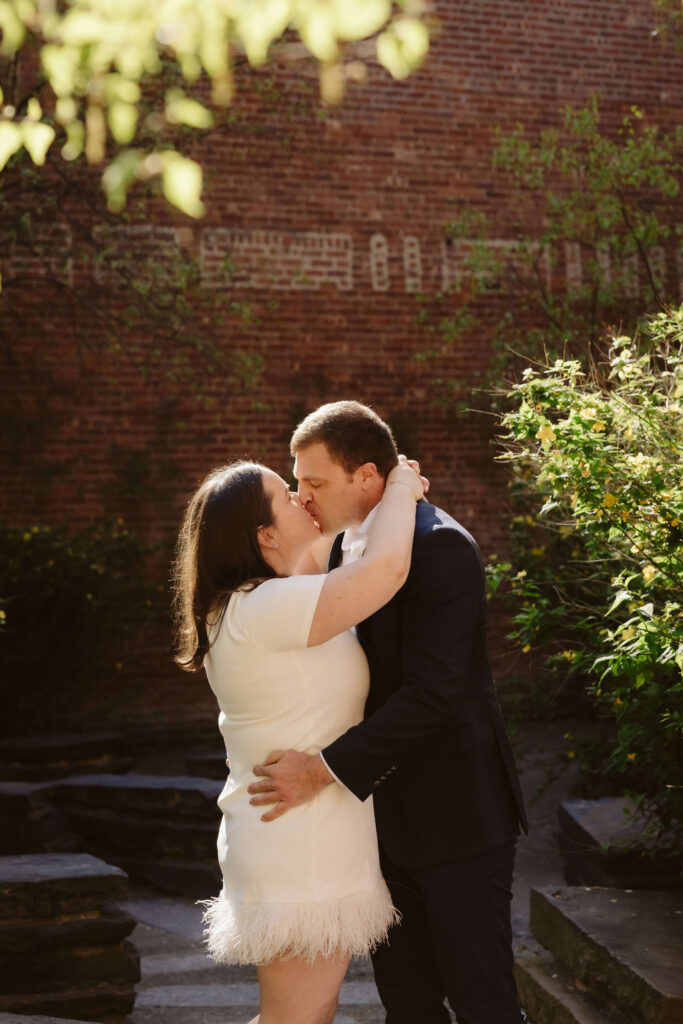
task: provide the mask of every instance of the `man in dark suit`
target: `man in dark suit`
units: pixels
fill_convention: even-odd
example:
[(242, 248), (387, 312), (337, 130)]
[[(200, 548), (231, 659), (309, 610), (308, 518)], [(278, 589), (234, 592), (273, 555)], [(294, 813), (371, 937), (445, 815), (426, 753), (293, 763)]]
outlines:
[[(373, 794), (383, 872), (402, 920), (372, 959), (387, 1024), (447, 1024), (450, 1018), (443, 1001), (447, 998), (460, 1024), (517, 1024), (525, 1019), (519, 1008), (512, 971), (511, 888), (516, 836), (527, 824), (514, 762), (493, 685), (487, 652), (484, 570), (478, 548), (467, 531), (443, 511), (423, 500), (418, 503), (411, 569), (406, 583), (389, 603), (356, 628), (369, 662), (371, 683), (365, 718), (317, 755), (279, 751), (255, 770), (264, 780), (251, 786), (253, 804), (277, 804), (263, 816), (269, 821), (334, 782), (347, 786), (361, 801)], [(390, 428), (370, 409), (356, 402), (337, 402), (317, 409), (296, 428), (291, 446), (301, 499), (327, 535), (338, 533), (330, 555), (329, 567), (362, 555), (364, 534), (397, 454)]]

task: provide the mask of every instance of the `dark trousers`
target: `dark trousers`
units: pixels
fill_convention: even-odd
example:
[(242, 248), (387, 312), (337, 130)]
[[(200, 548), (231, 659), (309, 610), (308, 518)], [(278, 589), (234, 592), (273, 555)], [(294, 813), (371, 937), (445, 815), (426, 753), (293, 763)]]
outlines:
[(394, 902), (402, 917), (401, 923), (390, 930), (388, 939), (372, 957), (376, 983), (386, 1013), (386, 1024), (450, 1024), (450, 1017), (443, 1003), (446, 998), (460, 1024), (517, 1024), (524, 1019), (519, 1009), (514, 979), (510, 907), (515, 841), (448, 863), (413, 869), (399, 868), (382, 855), (382, 868)]

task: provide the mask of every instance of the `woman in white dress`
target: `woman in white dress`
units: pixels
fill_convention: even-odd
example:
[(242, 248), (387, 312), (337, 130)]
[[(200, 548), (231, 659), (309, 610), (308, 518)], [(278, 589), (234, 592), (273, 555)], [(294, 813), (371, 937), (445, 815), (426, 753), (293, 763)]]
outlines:
[(390, 472), (362, 559), (324, 574), (296, 575), (312, 544), (321, 537), (317, 525), (279, 475), (254, 463), (240, 463), (213, 471), (191, 499), (180, 534), (176, 564), (176, 604), (179, 642), (178, 663), (190, 671), (204, 666), (220, 708), (219, 723), (230, 762), (230, 775), (218, 802), (223, 815), (217, 850), (223, 875), (223, 892), (206, 905), (208, 951), (220, 963), (256, 963), (260, 987), (260, 1013), (251, 1024), (332, 1024), (340, 989), (351, 955), (366, 953), (383, 939), (396, 916), (380, 872), (371, 799), (362, 803), (339, 782), (328, 786), (314, 800), (267, 824), (250, 801), (247, 786), (256, 779), (251, 769), (275, 748), (292, 748), (315, 753), (362, 718), (369, 685), (367, 662), (351, 628), (386, 603), (404, 582), (409, 570), (416, 502), (424, 492), (418, 475), (403, 461)]

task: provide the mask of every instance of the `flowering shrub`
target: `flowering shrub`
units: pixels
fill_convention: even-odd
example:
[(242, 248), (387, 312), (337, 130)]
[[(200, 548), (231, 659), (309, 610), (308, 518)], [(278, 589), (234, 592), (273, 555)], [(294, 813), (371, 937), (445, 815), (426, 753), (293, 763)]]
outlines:
[(520, 516), (513, 525), (518, 532), (516, 563), (493, 564), (488, 568), (494, 589), (505, 581), (514, 606), (512, 638), (525, 653), (539, 651), (549, 673), (579, 677), (599, 714), (613, 720), (615, 742), (603, 752), (602, 777), (612, 789), (636, 793), (644, 810), (654, 809), (670, 841), (683, 844), (683, 308), (652, 317), (637, 337), (614, 337), (607, 366), (596, 366), (586, 375), (578, 361), (560, 360), (524, 370), (522, 382), (510, 389), (513, 408), (503, 418), (503, 459), (512, 465), (514, 489), (538, 514)]
[(55, 708), (68, 709), (69, 702), (82, 683), (97, 685), (101, 678), (118, 674), (125, 666), (127, 652), (148, 622), (158, 621), (162, 595), (157, 587), (145, 581), (143, 564), (147, 548), (120, 522), (113, 526), (92, 526), (78, 533), (38, 525), (22, 529), (0, 526), (0, 686), (6, 725), (13, 729), (40, 728)]

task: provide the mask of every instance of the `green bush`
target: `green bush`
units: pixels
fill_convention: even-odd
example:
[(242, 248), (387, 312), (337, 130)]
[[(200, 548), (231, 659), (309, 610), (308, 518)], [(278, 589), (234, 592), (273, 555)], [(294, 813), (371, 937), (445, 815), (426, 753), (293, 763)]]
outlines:
[(115, 676), (126, 667), (126, 660), (146, 626), (159, 619), (163, 597), (158, 587), (145, 580), (144, 561), (149, 549), (119, 521), (116, 525), (93, 525), (79, 532), (41, 526), (18, 529), (0, 525), (0, 690), (9, 728), (26, 728), (28, 714), (33, 727), (41, 728), (55, 708), (67, 710), (70, 698), (86, 683), (95, 685), (100, 677)]
[(517, 538), (515, 562), (493, 563), (488, 569), (493, 590), (503, 587), (514, 608), (511, 638), (525, 654), (541, 656), (546, 673), (558, 680), (574, 679), (590, 698), (597, 715), (611, 722), (614, 742), (603, 747), (599, 765), (592, 763), (593, 779), (600, 779), (601, 791), (631, 792), (659, 824), (660, 841), (683, 845), (683, 308), (651, 317), (636, 337), (614, 337), (608, 363), (584, 373), (578, 361), (558, 360), (524, 370), (523, 380), (508, 392), (514, 408), (502, 418), (504, 454), (513, 471), (512, 487), (527, 509), (512, 524)]

